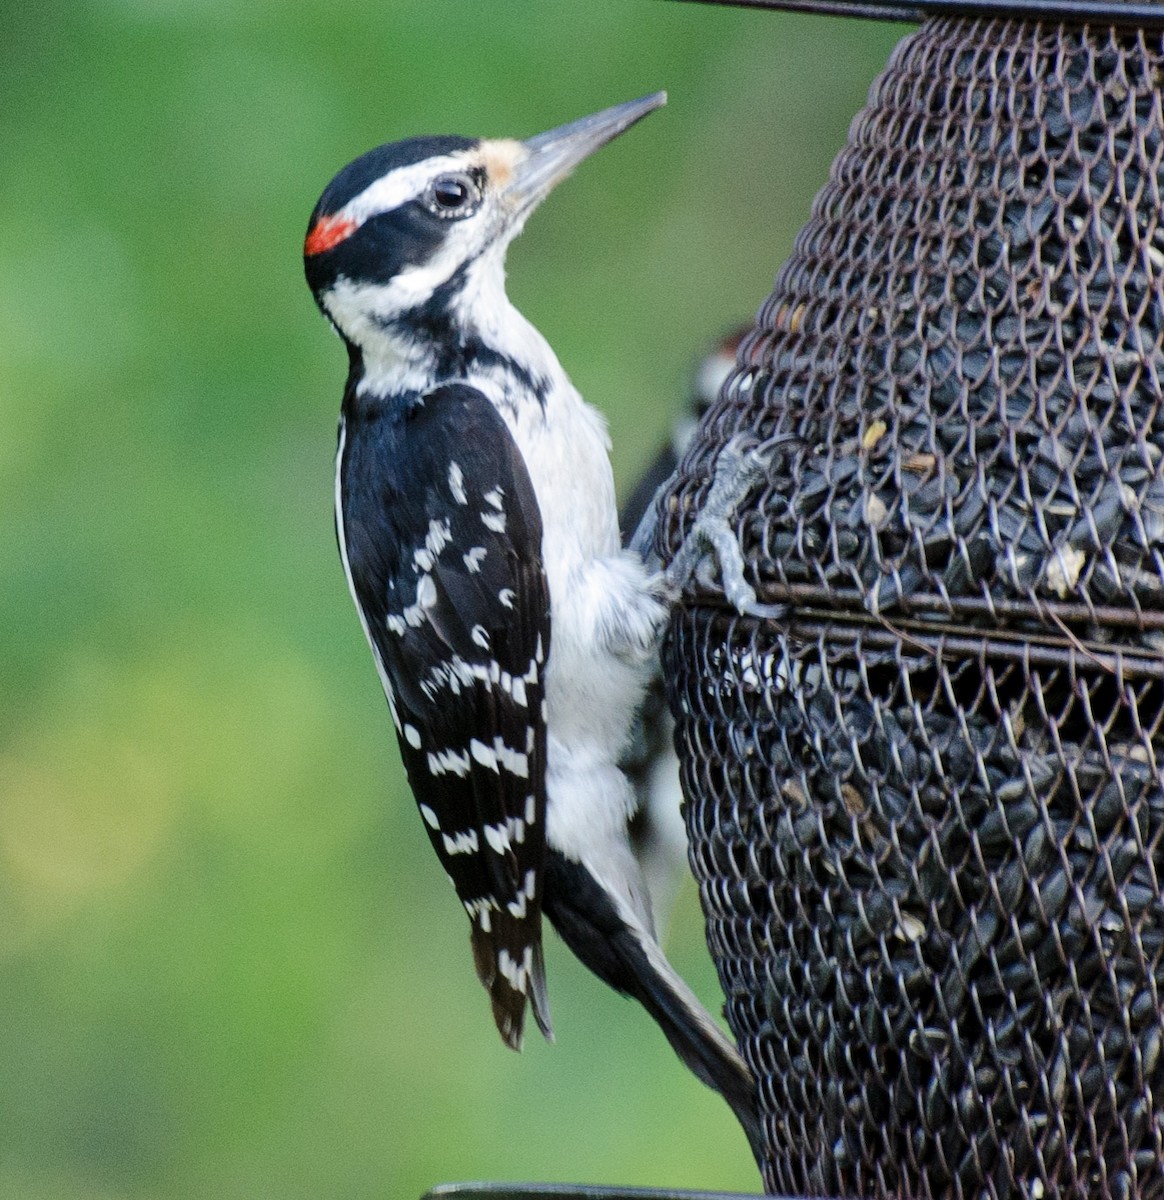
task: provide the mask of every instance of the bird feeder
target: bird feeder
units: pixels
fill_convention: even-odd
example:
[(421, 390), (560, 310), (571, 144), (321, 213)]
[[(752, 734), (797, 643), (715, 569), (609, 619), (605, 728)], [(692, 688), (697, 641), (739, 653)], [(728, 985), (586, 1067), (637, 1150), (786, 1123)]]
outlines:
[(664, 657), (681, 757), (691, 855), (731, 1025), (758, 1080), (766, 1147), (760, 1167), (769, 1193), (853, 1197), (1164, 1197), (1164, 4), (1073, 0), (804, 3), (774, 6), (925, 19), (901, 44), (876, 84), (661, 508), (660, 549), (674, 552), (699, 510), (720, 451), (741, 436), (771, 450), (766, 478), (736, 517), (749, 580), (763, 603), (788, 606), (782, 620), (741, 617), (709, 591), (690, 595), (673, 621)]

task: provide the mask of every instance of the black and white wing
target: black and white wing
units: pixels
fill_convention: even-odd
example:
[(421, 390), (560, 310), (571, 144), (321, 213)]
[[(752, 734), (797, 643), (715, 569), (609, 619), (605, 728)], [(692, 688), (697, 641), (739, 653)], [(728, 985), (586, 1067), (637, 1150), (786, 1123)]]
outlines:
[(376, 402), (346, 397), (337, 466), (337, 527), (349, 582), (384, 682), (407, 775), (430, 839), (470, 918), (476, 972), (490, 994), (495, 1021), (506, 1043), (519, 1049), (527, 998), (542, 1032), (551, 1037), (541, 944), (542, 883), (545, 849), (545, 761), (544, 672), (550, 645), (549, 597), (542, 562), (540, 513), (525, 464), (502, 418), (483, 394), (464, 384), (447, 384), (422, 395)]

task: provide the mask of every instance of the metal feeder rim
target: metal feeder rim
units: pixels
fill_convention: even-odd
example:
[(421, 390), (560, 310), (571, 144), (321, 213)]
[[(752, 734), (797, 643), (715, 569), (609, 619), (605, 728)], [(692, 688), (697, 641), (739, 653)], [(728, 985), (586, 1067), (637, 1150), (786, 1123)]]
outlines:
[(947, 16), (1035, 21), (1164, 27), (1164, 3), (1160, 0), (694, 0), (694, 2), (743, 7), (761, 8), (907, 22), (916, 22), (932, 17)]
[(462, 1182), (436, 1185), (425, 1194), (422, 1200), (548, 1200), (662, 1200), (757, 1200), (757, 1194), (659, 1188), (629, 1187), (552, 1183), (508, 1183)]

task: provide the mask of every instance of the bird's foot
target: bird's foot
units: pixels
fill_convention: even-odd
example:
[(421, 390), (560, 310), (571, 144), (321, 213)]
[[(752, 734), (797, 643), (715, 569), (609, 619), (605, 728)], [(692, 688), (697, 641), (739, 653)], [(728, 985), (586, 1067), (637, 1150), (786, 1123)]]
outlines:
[(664, 572), (668, 585), (677, 597), (692, 580), (704, 587), (714, 590), (717, 566), (723, 595), (738, 613), (764, 619), (779, 619), (786, 615), (786, 606), (758, 603), (755, 591), (744, 577), (744, 557), (730, 521), (752, 490), (766, 477), (772, 456), (772, 446), (762, 449), (754, 445), (748, 448), (746, 437), (735, 437), (725, 446), (717, 458), (711, 486), (697, 519)]

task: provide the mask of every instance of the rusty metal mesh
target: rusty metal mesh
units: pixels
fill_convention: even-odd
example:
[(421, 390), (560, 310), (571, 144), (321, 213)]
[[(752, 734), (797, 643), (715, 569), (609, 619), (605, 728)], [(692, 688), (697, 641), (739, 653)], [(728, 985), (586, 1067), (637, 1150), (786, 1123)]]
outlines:
[(674, 548), (705, 493), (713, 457), (737, 433), (774, 444), (768, 480), (737, 524), (760, 598), (792, 606), (783, 623), (736, 618), (702, 595), (676, 618), (667, 650), (695, 868), (732, 1025), (758, 1077), (769, 1146), (762, 1166), (768, 1191), (845, 1196), (1164, 1196), (1164, 782), (1157, 758), (1164, 747), (1164, 126), (1164, 44), (1157, 33), (938, 19), (904, 41), (876, 86), (666, 503), (663, 537)]

